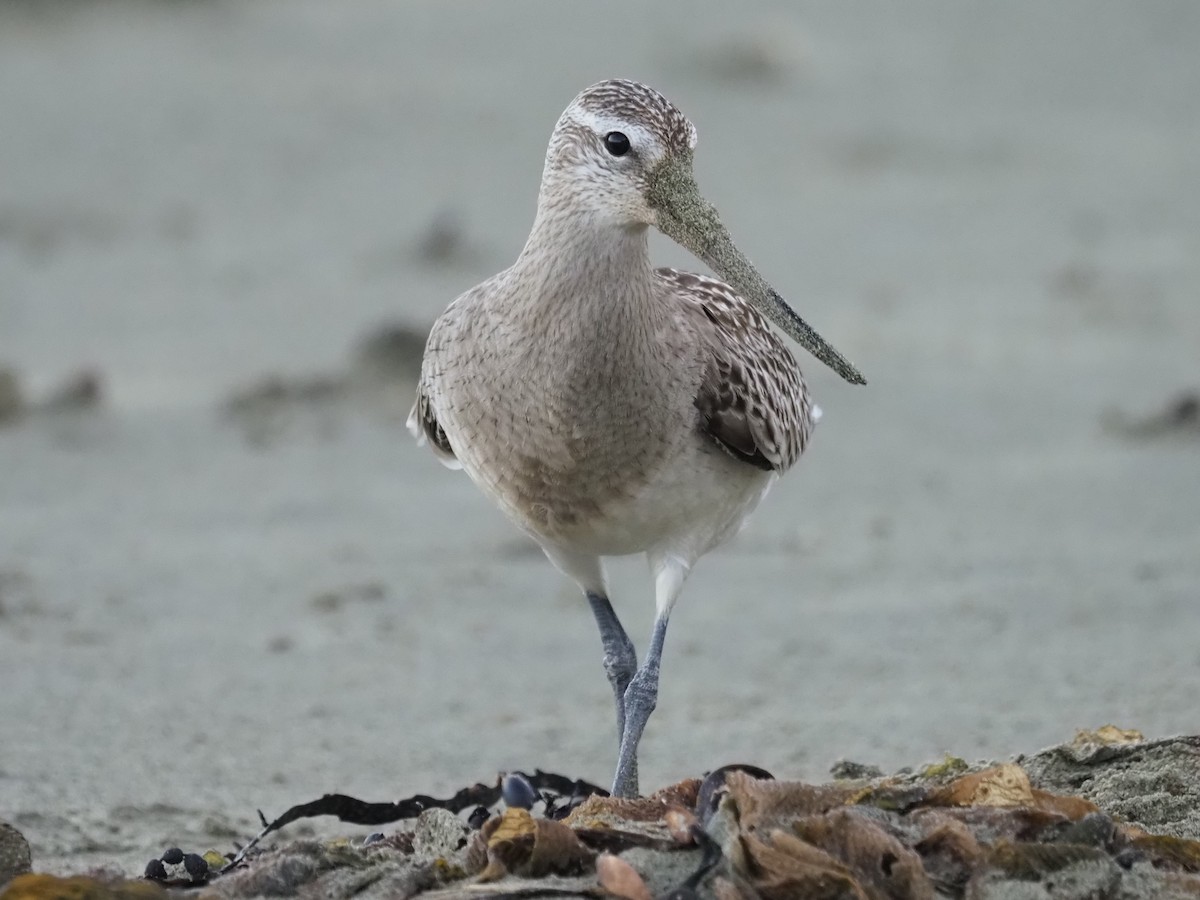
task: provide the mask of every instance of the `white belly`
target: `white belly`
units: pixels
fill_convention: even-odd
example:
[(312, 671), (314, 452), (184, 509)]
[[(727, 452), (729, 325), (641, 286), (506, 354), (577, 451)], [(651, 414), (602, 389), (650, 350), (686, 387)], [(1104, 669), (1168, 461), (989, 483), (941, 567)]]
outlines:
[(501, 479), (473, 467), (470, 453), (463, 454), (464, 469), (520, 528), (545, 547), (577, 554), (614, 556), (663, 550), (693, 561), (737, 533), (778, 476), (733, 459), (697, 433), (649, 476), (630, 480), (637, 485), (627, 493), (613, 492), (611, 483), (600, 480), (605, 486), (602, 497), (591, 496), (586, 483), (593, 483), (592, 477), (561, 485), (571, 514), (548, 515), (544, 508), (531, 509), (517, 497), (507, 496)]

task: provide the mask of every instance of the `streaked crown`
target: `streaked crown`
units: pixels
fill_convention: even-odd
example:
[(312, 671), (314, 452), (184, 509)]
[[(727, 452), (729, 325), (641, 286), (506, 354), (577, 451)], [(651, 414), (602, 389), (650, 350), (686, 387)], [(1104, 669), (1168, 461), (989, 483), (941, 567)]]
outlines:
[(594, 84), (579, 94), (570, 106), (603, 120), (617, 120), (638, 125), (658, 138), (668, 152), (685, 153), (695, 148), (697, 139), (696, 129), (683, 113), (657, 91), (646, 85), (626, 79), (611, 79)]

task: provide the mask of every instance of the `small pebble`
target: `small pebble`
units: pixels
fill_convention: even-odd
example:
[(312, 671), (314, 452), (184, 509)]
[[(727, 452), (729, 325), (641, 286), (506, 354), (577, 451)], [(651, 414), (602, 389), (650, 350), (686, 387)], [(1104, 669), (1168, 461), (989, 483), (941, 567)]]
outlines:
[(161, 859), (152, 859), (147, 863), (144, 873), (145, 878), (157, 881), (166, 881), (168, 874), (165, 865)]
[(512, 773), (505, 776), (502, 780), (501, 786), (502, 796), (507, 806), (514, 808), (531, 809), (540, 796), (537, 791), (525, 776), (520, 773)]
[(362, 842), (362, 846), (369, 846), (376, 843), (382, 842), (385, 838), (384, 832), (373, 832), (365, 837)]
[(200, 855), (194, 853), (184, 854), (183, 861), (184, 867), (190, 877), (194, 880), (199, 880), (207, 876), (209, 869), (207, 861)]
[(1125, 848), (1120, 851), (1113, 857), (1115, 862), (1122, 868), (1128, 870), (1132, 868), (1135, 864), (1146, 861), (1148, 858), (1144, 852), (1134, 848)]
[(490, 818), (490, 812), (486, 806), (477, 806), (471, 813), (468, 818), (468, 825), (474, 830), (480, 829), (485, 822)]
[(161, 858), (162, 862), (168, 865), (176, 865), (184, 861), (184, 854), (182, 850), (176, 846), (165, 851)]

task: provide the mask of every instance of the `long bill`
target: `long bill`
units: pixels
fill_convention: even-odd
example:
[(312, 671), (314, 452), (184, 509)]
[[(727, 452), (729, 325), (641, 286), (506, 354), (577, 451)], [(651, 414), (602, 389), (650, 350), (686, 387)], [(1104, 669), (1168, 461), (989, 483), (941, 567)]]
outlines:
[(854, 366), (807, 324), (763, 277), (733, 242), (714, 207), (702, 197), (691, 173), (690, 159), (678, 159), (663, 163), (650, 174), (647, 199), (658, 215), (658, 228), (704, 262), (741, 294), (746, 300), (814, 356), (852, 384), (866, 384), (866, 380)]

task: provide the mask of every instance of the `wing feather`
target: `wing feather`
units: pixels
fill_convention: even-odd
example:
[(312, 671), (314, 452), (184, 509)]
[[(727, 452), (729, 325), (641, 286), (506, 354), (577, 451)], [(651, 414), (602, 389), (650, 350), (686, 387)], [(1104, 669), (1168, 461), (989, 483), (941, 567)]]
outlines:
[(758, 468), (782, 473), (796, 462), (806, 445), (817, 416), (795, 358), (765, 319), (726, 283), (706, 276), (665, 268), (656, 271), (697, 316), (701, 333), (709, 340), (711, 357), (694, 402), (700, 417), (700, 428), (731, 456)]
[(427, 442), (441, 462), (451, 468), (457, 469), (461, 467), (447, 435), (438, 422), (427, 393), (419, 386), (415, 403), (407, 422), (408, 429), (417, 440), (419, 447)]
[(416, 439), (419, 447), (428, 443), (436, 456), (448, 468), (461, 470), (462, 466), (448, 437), (438, 420), (433, 398), (436, 393), (435, 369), (441, 364), (441, 356), (449, 333), (457, 323), (461, 310), (460, 297), (450, 305), (434, 324), (427, 340), (422, 363), (422, 370), (413, 407), (407, 421), (408, 430)]

